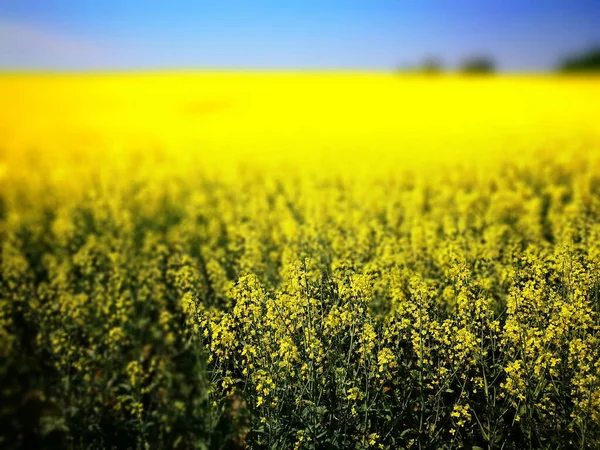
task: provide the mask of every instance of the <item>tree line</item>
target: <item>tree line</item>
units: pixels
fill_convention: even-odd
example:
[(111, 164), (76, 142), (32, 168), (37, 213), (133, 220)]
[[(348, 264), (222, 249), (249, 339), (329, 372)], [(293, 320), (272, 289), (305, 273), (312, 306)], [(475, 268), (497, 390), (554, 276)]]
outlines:
[[(579, 73), (600, 72), (600, 44), (582, 52), (568, 55), (560, 59), (553, 68), (555, 72), (562, 73)], [(465, 74), (489, 74), (497, 71), (497, 64), (493, 57), (488, 55), (475, 55), (464, 59), (460, 62), (456, 70), (457, 72)], [(441, 60), (436, 57), (426, 57), (420, 64), (409, 66), (401, 66), (398, 71), (405, 72), (413, 72), (429, 74), (438, 74), (446, 71), (446, 68)]]

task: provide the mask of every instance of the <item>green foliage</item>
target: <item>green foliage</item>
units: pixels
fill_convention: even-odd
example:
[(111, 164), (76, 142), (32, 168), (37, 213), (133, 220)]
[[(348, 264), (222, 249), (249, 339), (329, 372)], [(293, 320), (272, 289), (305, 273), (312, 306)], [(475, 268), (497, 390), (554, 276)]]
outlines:
[(474, 56), (468, 58), (461, 62), (458, 70), (462, 73), (467, 74), (487, 74), (492, 73), (496, 71), (496, 66), (494, 62), (490, 57), (484, 56)]
[(558, 71), (566, 73), (587, 72), (596, 72), (600, 71), (600, 47), (596, 47), (580, 54), (570, 56), (563, 59), (558, 65)]

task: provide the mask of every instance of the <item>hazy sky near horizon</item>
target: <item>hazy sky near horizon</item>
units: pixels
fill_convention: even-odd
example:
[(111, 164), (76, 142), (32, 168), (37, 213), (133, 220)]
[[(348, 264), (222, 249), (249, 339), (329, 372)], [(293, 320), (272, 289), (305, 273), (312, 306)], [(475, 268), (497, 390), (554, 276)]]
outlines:
[(438, 57), (446, 66), (453, 67), (466, 56), (478, 54), (492, 55), (501, 70), (514, 71), (546, 70), (552, 68), (562, 56), (600, 43), (600, 0), (405, 0), (246, 0), (190, 1), (126, 0), (0, 0), (0, 70), (127, 70), (180, 68), (241, 69), (336, 69), (389, 70), (397, 67), (417, 64), (427, 57)]

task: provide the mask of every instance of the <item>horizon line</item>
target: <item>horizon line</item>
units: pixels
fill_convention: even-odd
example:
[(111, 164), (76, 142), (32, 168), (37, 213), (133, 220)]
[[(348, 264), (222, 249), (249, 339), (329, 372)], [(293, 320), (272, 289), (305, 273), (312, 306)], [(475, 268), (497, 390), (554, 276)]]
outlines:
[[(457, 68), (442, 70), (432, 73), (416, 68), (399, 69), (337, 68), (302, 67), (296, 68), (276, 67), (268, 68), (224, 67), (183, 66), (177, 67), (127, 68), (83, 68), (75, 69), (53, 68), (6, 68), (0, 67), (0, 75), (108, 75), (153, 73), (158, 74), (181, 73), (201, 73), (262, 74), (377, 74), (404, 75), (416, 75), (434, 78), (448, 75), (469, 76), (483, 76), (488, 77), (510, 75), (551, 75), (555, 74), (566, 75), (557, 70), (548, 69), (506, 70), (498, 69), (492, 72), (479, 74), (473, 73), (463, 73)], [(591, 75), (594, 73), (580, 73)]]

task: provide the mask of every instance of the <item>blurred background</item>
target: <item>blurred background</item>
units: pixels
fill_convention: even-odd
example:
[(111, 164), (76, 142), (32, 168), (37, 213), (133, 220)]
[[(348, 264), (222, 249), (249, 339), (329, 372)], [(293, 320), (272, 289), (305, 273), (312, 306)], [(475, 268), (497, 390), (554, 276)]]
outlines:
[(0, 5), (0, 71), (88, 71), (190, 69), (416, 71), (434, 74), (443, 71), (482, 72), (524, 72), (590, 70), (600, 68), (600, 2), (593, 0), (495, 0), (480, 2), (461, 0), (423, 0), (415, 3), (389, 0), (264, 1), (202, 1), (110, 0), (81, 2), (69, 0), (1, 0)]
[(110, 0), (77, 2), (64, 0), (0, 0), (0, 148), (0, 153), (14, 158), (30, 151), (37, 162), (43, 152), (53, 165), (58, 156), (82, 158), (94, 152), (164, 151), (170, 157), (198, 156), (204, 164), (223, 165), (223, 158), (265, 165), (291, 161), (291, 165), (340, 166), (340, 161), (378, 171), (412, 162), (428, 164), (434, 161), (470, 161), (483, 158), (520, 158), (525, 150), (554, 149), (600, 142), (600, 84), (596, 77), (570, 77), (552, 74), (597, 71), (600, 66), (600, 1), (512, 0), (478, 2), (463, 0), (427, 0), (408, 2), (385, 0), (194, 1)]

